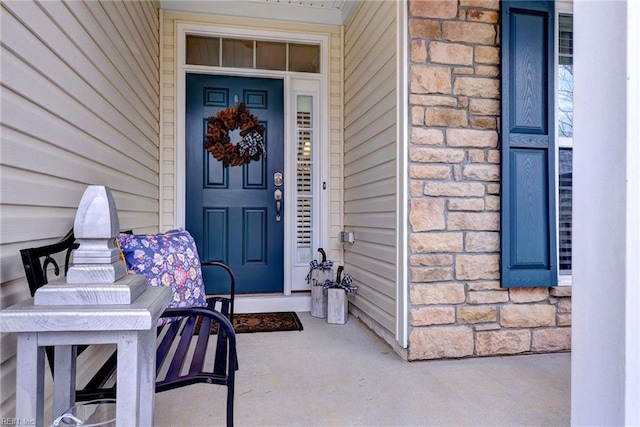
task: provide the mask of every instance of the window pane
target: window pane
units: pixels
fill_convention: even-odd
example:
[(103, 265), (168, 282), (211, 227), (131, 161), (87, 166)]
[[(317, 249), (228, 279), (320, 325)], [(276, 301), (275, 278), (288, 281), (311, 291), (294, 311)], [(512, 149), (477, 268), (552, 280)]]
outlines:
[(249, 68), (253, 68), (253, 40), (227, 39), (223, 39), (222, 48), (222, 65), (226, 67)]
[(572, 148), (560, 148), (559, 151), (559, 244), (559, 269), (561, 275), (571, 274), (572, 264)]
[(196, 65), (219, 66), (219, 55), (220, 39), (216, 38), (187, 35), (186, 38), (186, 64)]
[(320, 73), (320, 47), (317, 45), (289, 44), (289, 71), (305, 72), (316, 73)]
[(298, 262), (307, 262), (311, 260), (312, 252), (313, 208), (312, 179), (312, 169), (313, 165), (312, 148), (314, 132), (313, 125), (312, 96), (297, 96), (296, 129), (297, 133), (296, 150), (296, 184), (297, 206), (297, 230), (296, 234), (297, 258)]
[(558, 124), (559, 137), (572, 138), (573, 134), (573, 17), (570, 15), (559, 15), (559, 56), (558, 60), (559, 64), (558, 75), (558, 109), (559, 111)]
[(260, 69), (279, 70), (286, 70), (286, 44), (282, 43), (257, 41), (256, 64), (256, 68)]

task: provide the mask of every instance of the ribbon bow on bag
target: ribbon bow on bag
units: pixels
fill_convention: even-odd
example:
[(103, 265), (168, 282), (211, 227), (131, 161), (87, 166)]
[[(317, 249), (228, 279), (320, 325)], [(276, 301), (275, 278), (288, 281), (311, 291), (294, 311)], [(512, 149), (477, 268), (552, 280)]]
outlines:
[[(323, 248), (319, 248), (317, 252), (320, 252), (322, 256), (322, 261), (320, 262), (314, 260), (309, 263), (310, 267), (309, 273), (307, 275), (305, 279), (308, 285), (311, 280), (311, 272), (316, 269), (320, 269), (322, 271), (331, 270), (333, 266), (333, 261), (326, 261), (326, 254)], [(318, 286), (321, 284), (317, 284)]]
[(323, 289), (335, 288), (339, 288), (343, 289), (348, 293), (353, 293), (357, 291), (357, 286), (351, 286), (353, 279), (351, 275), (347, 273), (341, 278), (342, 272), (344, 267), (339, 265), (336, 279), (335, 283), (334, 281), (326, 280), (323, 285)]

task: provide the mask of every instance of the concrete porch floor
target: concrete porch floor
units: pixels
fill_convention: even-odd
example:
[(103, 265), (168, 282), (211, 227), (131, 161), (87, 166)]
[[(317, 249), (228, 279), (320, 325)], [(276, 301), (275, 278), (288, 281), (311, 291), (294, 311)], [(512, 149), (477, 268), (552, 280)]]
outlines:
[[(350, 317), (346, 325), (331, 325), (304, 312), (298, 313), (305, 331), (246, 334), (237, 334), (239, 365), (236, 378), (235, 409), (235, 425), (240, 426), (551, 426), (570, 425), (570, 354), (531, 355), (419, 362), (405, 362), (356, 318)], [(199, 384), (157, 394), (155, 402), (155, 427), (224, 425), (226, 391), (223, 387)]]

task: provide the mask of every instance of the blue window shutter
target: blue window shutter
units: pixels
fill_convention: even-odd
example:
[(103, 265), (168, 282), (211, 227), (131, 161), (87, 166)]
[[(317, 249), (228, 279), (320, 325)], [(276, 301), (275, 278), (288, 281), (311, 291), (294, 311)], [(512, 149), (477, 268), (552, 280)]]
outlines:
[(502, 37), (501, 48), (502, 78), (501, 123), (501, 277), (502, 287), (557, 286), (555, 167), (554, 61), (555, 49), (555, 14), (553, 1), (502, 1), (501, 6)]

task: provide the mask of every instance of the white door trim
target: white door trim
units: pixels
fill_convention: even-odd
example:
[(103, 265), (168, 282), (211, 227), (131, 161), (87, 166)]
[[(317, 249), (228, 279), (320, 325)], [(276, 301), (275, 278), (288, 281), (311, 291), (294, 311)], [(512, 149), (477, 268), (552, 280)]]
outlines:
[[(329, 39), (327, 35), (231, 27), (216, 25), (185, 23), (176, 23), (176, 71), (175, 84), (176, 90), (174, 151), (175, 171), (175, 204), (174, 208), (176, 227), (185, 227), (186, 201), (185, 187), (186, 183), (185, 129), (186, 73), (254, 77), (278, 78), (284, 80), (285, 148), (285, 176), (293, 176), (292, 160), (287, 161), (287, 153), (291, 152), (295, 143), (295, 135), (292, 131), (291, 119), (293, 112), (291, 91), (293, 81), (314, 79), (318, 81), (321, 89), (319, 94), (321, 133), (319, 141), (321, 146), (318, 182), (328, 182), (329, 170), (329, 142), (328, 138), (329, 96), (327, 81), (329, 70)], [(236, 37), (287, 42), (312, 42), (320, 45), (321, 57), (321, 73), (315, 74), (278, 71), (188, 65), (185, 63), (186, 53), (186, 34), (196, 34), (214, 37)], [(329, 240), (328, 231), (328, 223), (329, 191), (318, 191), (318, 201), (321, 208), (316, 240), (320, 246), (326, 247)], [(284, 296), (290, 296), (293, 290), (299, 290), (300, 286), (293, 283), (292, 245), (285, 244), (284, 263)], [(285, 242), (291, 241), (296, 223), (290, 214), (285, 219)]]

